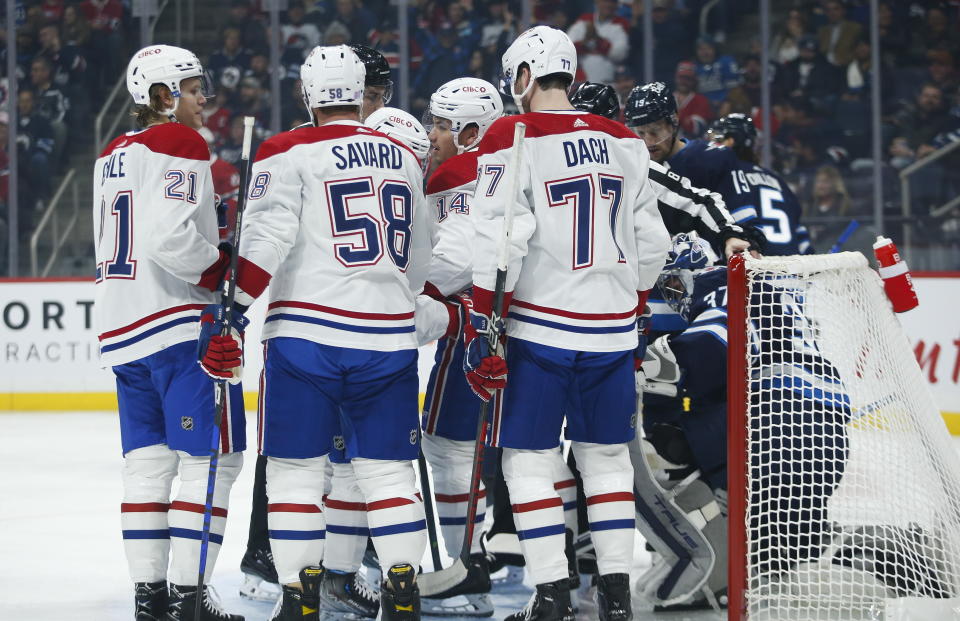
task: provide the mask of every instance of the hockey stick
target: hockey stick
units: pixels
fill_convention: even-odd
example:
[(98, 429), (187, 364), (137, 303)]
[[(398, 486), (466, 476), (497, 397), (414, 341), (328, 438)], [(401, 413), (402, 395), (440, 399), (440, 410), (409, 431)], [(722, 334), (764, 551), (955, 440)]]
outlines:
[[(434, 500), (430, 486), (428, 469), (425, 457), (421, 449), (418, 458), (418, 466), (420, 478), (420, 485), (423, 498), (430, 550), (434, 567), (434, 572), (440, 570), (442, 566), (441, 562), (435, 517)], [(423, 437), (421, 433), (421, 443)]]
[[(210, 460), (200, 548), (197, 590), (194, 618), (201, 619), (202, 612), (203, 588), (211, 528), (214, 495), (219, 458), (220, 428), (223, 417), (230, 414), (226, 412), (227, 380), (215, 381), (215, 414), (211, 440)], [(239, 254), (242, 217), (247, 197), (250, 172), (250, 154), (254, 121), (254, 117), (245, 115), (241, 158), (240, 181), (234, 232), (234, 250), (231, 255), (229, 271), (227, 277), (227, 294), (225, 304), (225, 316), (221, 336), (229, 336), (236, 291), (236, 278)]]
[[(422, 596), (427, 597), (443, 592), (462, 582), (466, 577), (476, 519), (483, 460), (489, 421), (490, 400), (482, 403), (478, 419), (466, 520), (460, 557), (450, 567), (419, 576), (417, 581)], [(521, 152), (526, 128), (525, 123), (517, 122), (515, 128), (511, 159), (511, 169), (502, 231), (498, 251), (493, 307), (491, 314), (491, 327), (487, 335), (489, 351), (501, 354), (499, 327), (501, 320), (500, 316), (504, 298), (513, 222), (513, 203), (517, 194)], [(499, 393), (495, 393), (493, 399), (497, 398)]]

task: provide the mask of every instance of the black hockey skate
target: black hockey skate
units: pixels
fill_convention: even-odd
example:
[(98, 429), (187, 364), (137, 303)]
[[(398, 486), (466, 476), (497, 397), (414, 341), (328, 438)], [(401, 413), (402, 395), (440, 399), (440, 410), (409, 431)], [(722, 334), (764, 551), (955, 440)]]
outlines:
[(169, 606), (163, 621), (244, 621), (244, 617), (240, 615), (229, 614), (223, 610), (216, 592), (209, 586), (205, 585), (202, 596), (201, 607), (201, 617), (195, 617), (195, 609), (197, 594), (196, 586), (169, 584)]
[(418, 621), (421, 616), (419, 588), (415, 582), (416, 570), (409, 564), (393, 565), (386, 571), (380, 594), (381, 602), (381, 614), (379, 618), (382, 621)]
[(347, 613), (364, 618), (376, 618), (380, 605), (379, 595), (370, 588), (356, 572), (345, 573), (326, 570), (319, 592), (320, 606), (324, 612)]
[(271, 621), (319, 621), (319, 592), (324, 573), (324, 568), (316, 566), (310, 566), (301, 570), (299, 575), (302, 589), (283, 585), (281, 598), (277, 602), (271, 616)]
[(629, 575), (625, 573), (598, 575), (597, 590), (597, 600), (599, 617), (600, 621), (630, 621), (633, 617), (631, 603), (631, 596), (629, 580)]
[(494, 614), (494, 606), (490, 597), (491, 586), (489, 565), (489, 561), (483, 553), (471, 554), (467, 570), (467, 576), (463, 581), (447, 590), (428, 598), (424, 596), (421, 600), (422, 612), (423, 616), (488, 617)]
[(242, 559), (240, 567), (243, 574), (243, 581), (239, 590), (241, 596), (256, 600), (274, 602), (279, 596), (281, 591), (271, 551), (267, 549), (248, 549)]
[(570, 587), (568, 579), (562, 579), (553, 582), (536, 585), (536, 591), (524, 609), (507, 617), (504, 621), (574, 621), (575, 617), (570, 601)]
[(168, 605), (168, 593), (166, 580), (151, 583), (141, 582), (135, 583), (135, 621), (163, 621)]

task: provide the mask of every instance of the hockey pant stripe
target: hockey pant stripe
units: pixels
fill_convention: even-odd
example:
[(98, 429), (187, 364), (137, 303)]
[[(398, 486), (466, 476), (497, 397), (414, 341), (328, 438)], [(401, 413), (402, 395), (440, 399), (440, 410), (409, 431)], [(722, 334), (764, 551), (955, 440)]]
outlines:
[(326, 529), (329, 534), (335, 535), (358, 536), (366, 537), (370, 535), (369, 529), (365, 527), (353, 526), (344, 526), (328, 523)]
[[(171, 511), (177, 510), (202, 514), (205, 512), (205, 506), (200, 504), (181, 501), (173, 501), (170, 506)], [(218, 507), (212, 507), (212, 515), (215, 517), (227, 518), (228, 512), (226, 509)]]
[(402, 506), (414, 504), (414, 501), (408, 498), (396, 497), (398, 498), (390, 498), (372, 502), (366, 504), (367, 510), (369, 512), (386, 509), (394, 508)]
[(421, 531), (426, 528), (426, 520), (420, 520), (418, 521), (410, 522), (379, 527), (373, 527), (369, 529), (370, 536), (377, 537)]
[(123, 539), (169, 539), (170, 535), (169, 529), (159, 529), (157, 530), (123, 530), (122, 533)]
[(594, 522), (589, 522), (590, 531), (597, 531), (621, 529), (628, 529), (632, 530), (636, 527), (636, 523), (635, 519), (622, 519), (618, 520), (606, 520)]
[(565, 535), (565, 524), (558, 524), (556, 525), (546, 526), (523, 530), (518, 529), (517, 532), (518, 539), (522, 541), (555, 535)]
[(284, 503), (272, 503), (268, 505), (268, 513), (276, 512), (297, 513), (323, 513), (320, 507), (314, 504)]
[(557, 507), (562, 507), (563, 503), (559, 497), (554, 497), (525, 503), (515, 504), (512, 505), (512, 509), (514, 513), (521, 513)]
[(150, 502), (146, 503), (121, 503), (121, 513), (153, 512), (160, 513), (167, 512), (170, 507), (169, 503)]
[[(442, 526), (462, 526), (466, 524), (466, 516), (461, 517), (439, 517), (439, 524)], [(474, 519), (474, 523), (477, 524), (483, 523), (485, 516), (478, 513)]]
[[(188, 539), (200, 541), (202, 538), (202, 531), (193, 529), (170, 527), (169, 532), (171, 538), (177, 537), (183, 539)], [(216, 544), (221, 545), (223, 541), (223, 536), (214, 532), (209, 532), (209, 542)]]
[(283, 540), (302, 541), (321, 540), (325, 539), (325, 530), (311, 530), (307, 531), (293, 530), (277, 530), (271, 529), (268, 531), (270, 539)]

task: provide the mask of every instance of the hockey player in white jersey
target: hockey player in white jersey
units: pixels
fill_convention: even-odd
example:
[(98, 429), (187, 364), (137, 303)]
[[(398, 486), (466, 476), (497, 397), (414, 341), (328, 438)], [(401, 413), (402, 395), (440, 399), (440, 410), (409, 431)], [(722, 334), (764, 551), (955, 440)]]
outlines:
[[(551, 479), (549, 452), (556, 449), (563, 421), (583, 478), (591, 532), (597, 554), (599, 619), (607, 621), (632, 619), (628, 573), (633, 560), (634, 514), (633, 484), (627, 444), (635, 434), (636, 396), (634, 372), (638, 314), (664, 263), (670, 241), (647, 178), (648, 158), (644, 144), (619, 123), (575, 110), (565, 95), (576, 70), (577, 52), (566, 33), (540, 25), (520, 35), (502, 56), (505, 85), (524, 114), (498, 120), (480, 145), (479, 177), (472, 207), (476, 230), (471, 320), (466, 329), (465, 371), (472, 386), (486, 399), (506, 383), (508, 366), (512, 374), (503, 394), (502, 414), (493, 418), (491, 443), (503, 447), (503, 469), (528, 570), (538, 587), (528, 606), (508, 620), (572, 621), (564, 542), (563, 507)], [(507, 206), (514, 211), (504, 308), (496, 310), (508, 319), (506, 361), (487, 349), (486, 336), (491, 327), (497, 247)], [(511, 170), (510, 159), (515, 122), (528, 126), (519, 170)], [(507, 196), (513, 174), (518, 182), (518, 196)]]
[(260, 451), (268, 456), (267, 483), (271, 545), (283, 594), (272, 616), (275, 620), (304, 619), (303, 612), (317, 609), (322, 569), (314, 565), (323, 557), (325, 519), (322, 510), (324, 456), (340, 446), (351, 461), (366, 506), (368, 527), (383, 568), (381, 619), (418, 619), (420, 602), (414, 577), (426, 543), (424, 514), (411, 462), (418, 454), (416, 337), (413, 316), (415, 295), (422, 289), (430, 256), (419, 163), (409, 148), (358, 122), (365, 75), (363, 64), (347, 46), (315, 47), (301, 68), (304, 98), (316, 126), (276, 135), (259, 147), (254, 167), (238, 268), (238, 303), (249, 304), (270, 285), (270, 298), (264, 328), (264, 372), (261, 389)]
[[(121, 525), (130, 574), (135, 583), (135, 618), (140, 621), (243, 620), (223, 611), (207, 586), (203, 591), (201, 619), (194, 618), (201, 533), (215, 411), (213, 378), (230, 379), (226, 410), (220, 430), (221, 447), (205, 575), (212, 573), (224, 531), (230, 490), (240, 470), (245, 443), (242, 395), (239, 383), (240, 348), (236, 337), (220, 337), (223, 316), (217, 291), (229, 262), (228, 248), (218, 248), (218, 230), (207, 145), (197, 130), (202, 127), (201, 111), (205, 101), (203, 68), (192, 51), (158, 44), (138, 51), (127, 66), (127, 87), (134, 101), (139, 129), (119, 136), (102, 153), (94, 169), (94, 214), (96, 266), (95, 322), (99, 336), (101, 364), (112, 367), (116, 377), (122, 445), (124, 497), (121, 507)], [(180, 488), (171, 503), (171, 485), (180, 468)]]
[[(324, 499), (324, 510), (326, 517), (326, 537), (324, 549), (324, 575), (320, 590), (320, 608), (324, 613), (345, 614), (369, 618), (376, 618), (379, 608), (379, 598), (358, 573), (365, 553), (369, 530), (363, 494), (357, 483), (353, 467), (342, 449), (335, 448), (329, 455), (332, 478)], [(364, 124), (401, 142), (413, 151), (422, 167), (425, 163), (430, 145), (426, 130), (417, 119), (405, 111), (384, 106), (366, 117)]]

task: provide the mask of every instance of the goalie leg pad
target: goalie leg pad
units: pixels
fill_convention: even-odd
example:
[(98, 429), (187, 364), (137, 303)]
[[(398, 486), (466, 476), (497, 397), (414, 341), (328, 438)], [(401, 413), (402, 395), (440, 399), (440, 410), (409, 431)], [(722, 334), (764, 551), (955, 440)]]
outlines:
[[(634, 486), (636, 494), (637, 526), (645, 538), (662, 558), (636, 583), (646, 598), (660, 605), (670, 605), (680, 603), (696, 596), (707, 582), (716, 563), (716, 554), (701, 529), (702, 525), (695, 524), (675, 502), (673, 493), (666, 492), (656, 481), (644, 453), (644, 441), (639, 437), (629, 444), (629, 453), (634, 472)], [(683, 483), (673, 490), (681, 491)]]
[(384, 574), (392, 565), (407, 564), (418, 567), (425, 551), (427, 542), (426, 525), (423, 503), (418, 496), (414, 466), (408, 461), (382, 460), (356, 458), (352, 460), (358, 485), (362, 491), (367, 508), (367, 519), (370, 533)]
[(268, 503), (268, 521), (270, 544), (280, 584), (300, 582), (299, 571), (305, 567), (316, 564), (323, 558), (325, 538), (325, 516), (322, 511), (322, 495), (324, 487), (324, 471), (328, 460), (324, 457), (293, 459), (268, 457), (266, 472)]
[[(178, 452), (180, 460), (180, 487), (168, 513), (171, 545), (171, 555), (169, 579), (172, 584), (195, 584), (197, 577), (209, 470), (209, 457), (195, 457), (183, 452)], [(209, 579), (215, 565), (225, 529), (230, 491), (241, 469), (243, 461), (243, 453), (227, 453), (219, 456), (213, 502), (209, 541), (205, 571), (205, 581)]]
[[(446, 550), (448, 555), (455, 559), (460, 553), (468, 505), (475, 443), (471, 441), (459, 441), (425, 433), (422, 438), (422, 449), (431, 469), (434, 485), (434, 495), (440, 527)], [(476, 524), (482, 524), (486, 511), (486, 490), (481, 480), (477, 503)], [(477, 526), (474, 530), (470, 553), (482, 553), (480, 545), (481, 528)]]
[(629, 573), (633, 558), (633, 546), (636, 523), (630, 461), (627, 444), (613, 444), (609, 445), (578, 442), (573, 442), (572, 446), (583, 482), (589, 524), (596, 553), (599, 574)]
[(502, 462), (504, 477), (508, 487), (517, 534), (529, 573), (536, 585), (568, 578), (568, 565), (565, 553), (565, 528), (562, 501), (554, 487), (555, 449), (529, 450), (504, 448)]
[(177, 474), (178, 454), (162, 443), (132, 450), (125, 454), (122, 470), (124, 493), (121, 509), (121, 527), (130, 576), (134, 582), (156, 582), (166, 579), (170, 544), (168, 514), (172, 481)]
[(348, 573), (357, 572), (361, 566), (369, 533), (368, 529), (366, 507), (363, 494), (357, 484), (352, 463), (331, 463), (333, 476), (330, 493), (324, 497), (324, 507), (326, 526), (326, 537), (323, 562), (327, 569)]

